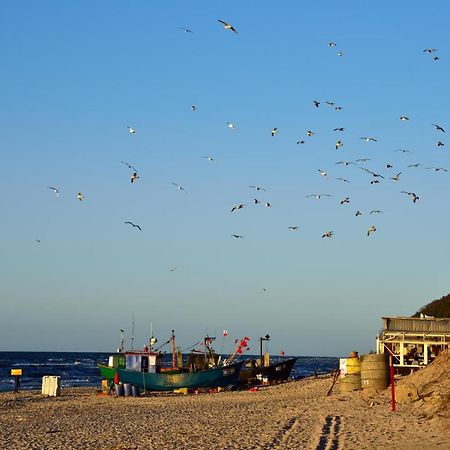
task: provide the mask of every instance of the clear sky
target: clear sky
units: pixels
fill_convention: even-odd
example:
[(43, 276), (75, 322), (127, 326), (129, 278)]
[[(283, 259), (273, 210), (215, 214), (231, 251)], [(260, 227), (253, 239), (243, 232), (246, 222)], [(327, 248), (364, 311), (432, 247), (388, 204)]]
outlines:
[[(333, 356), (374, 349), (382, 315), (412, 315), (421, 305), (450, 292), (449, 173), (426, 168), (450, 168), (449, 68), (448, 27), (450, 4), (444, 0), (432, 2), (290, 1), (90, 1), (4, 2), (0, 22), (1, 51), (0, 154), (1, 213), (0, 230), (0, 350), (116, 350), (121, 327), (129, 339), (133, 312), (137, 346), (147, 341), (151, 323), (161, 341), (175, 328), (179, 345), (187, 347), (203, 336), (229, 330), (230, 338), (249, 335), (251, 349), (257, 351), (257, 337), (270, 333), (272, 353)], [(335, 165), (339, 161), (351, 161), (370, 157), (363, 167), (386, 178), (376, 177), (355, 165)], [(140, 179), (130, 184), (131, 171), (121, 160), (137, 168)], [(226, 30), (218, 19), (231, 23), (239, 33)], [(312, 193), (326, 193), (333, 197), (304, 198)], [(401, 190), (419, 195), (416, 203)], [(263, 186), (267, 191), (255, 191), (250, 185)], [(321, 238), (326, 231), (334, 231), (332, 238)], [(363, 136), (376, 138), (378, 142), (364, 142)], [(441, 125), (448, 133), (439, 132), (432, 124)], [(231, 213), (232, 207), (243, 203), (245, 207)], [(139, 225), (143, 231), (126, 224), (127, 220)], [(388, 179), (401, 172), (399, 181)], [(367, 237), (370, 225), (377, 230)], [(60, 190), (57, 198), (50, 185)], [(347, 196), (351, 203), (339, 204)]]

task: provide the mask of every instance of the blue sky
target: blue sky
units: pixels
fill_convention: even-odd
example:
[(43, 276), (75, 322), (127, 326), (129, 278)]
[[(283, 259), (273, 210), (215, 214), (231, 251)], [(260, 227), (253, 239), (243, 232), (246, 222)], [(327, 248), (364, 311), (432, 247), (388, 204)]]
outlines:
[[(1, 206), (0, 277), (2, 308), (0, 319), (1, 350), (115, 350), (120, 327), (130, 331), (134, 312), (137, 345), (145, 343), (151, 324), (162, 341), (175, 328), (180, 345), (186, 347), (204, 335), (230, 330), (230, 337), (250, 336), (257, 351), (257, 337), (271, 334), (270, 351), (304, 355), (344, 355), (353, 350), (373, 350), (382, 315), (411, 315), (422, 305), (449, 292), (448, 190), (450, 173), (425, 169), (432, 166), (450, 169), (447, 136), (433, 127), (435, 123), (449, 129), (449, 58), (447, 28), (450, 6), (442, 0), (429, 4), (381, 1), (376, 4), (286, 1), (274, 8), (274, 2), (160, 1), (23, 2), (5, 4), (0, 22), (1, 47), (0, 160)], [(337, 161), (370, 158), (364, 167), (386, 177), (378, 184), (369, 184), (374, 178), (356, 166), (335, 165)], [(131, 171), (119, 161), (127, 161), (139, 170), (140, 179), (130, 184)], [(217, 18), (231, 23), (240, 33), (225, 30)], [(333, 195), (319, 200), (304, 197), (315, 192)], [(420, 198), (415, 205), (402, 191), (415, 192)], [(127, 220), (141, 225), (141, 232), (123, 223)], [(362, 142), (361, 136), (374, 136), (379, 142)], [(268, 190), (256, 192), (247, 186), (259, 184)], [(335, 232), (331, 239), (320, 238), (328, 229)], [(231, 213), (232, 206), (242, 203), (247, 207)], [(372, 224), (378, 230), (368, 238), (366, 232)], [(57, 198), (48, 186), (57, 186), (61, 195)], [(431, 55), (422, 51), (426, 47), (439, 49)], [(343, 197), (350, 197), (350, 204), (339, 205)], [(187, 192), (178, 191), (171, 183), (182, 185)], [(78, 191), (86, 196), (82, 203), (76, 199)], [(399, 182), (388, 179), (402, 171)], [(332, 100), (342, 111), (325, 105)], [(227, 122), (236, 123), (236, 131), (228, 129)], [(326, 170), (329, 176), (321, 178), (318, 169)], [(127, 132), (127, 125), (136, 129), (136, 135)], [(177, 27), (188, 27), (194, 33), (186, 33)], [(343, 134), (332, 130), (337, 127), (345, 127)], [(216, 164), (201, 157), (212, 155)], [(335, 150), (337, 139), (345, 145)]]

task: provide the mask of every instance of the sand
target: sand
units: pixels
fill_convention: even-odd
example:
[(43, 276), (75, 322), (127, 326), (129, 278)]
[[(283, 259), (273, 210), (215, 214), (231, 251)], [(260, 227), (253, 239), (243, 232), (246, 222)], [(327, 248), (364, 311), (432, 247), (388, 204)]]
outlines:
[(6, 393), (0, 395), (0, 449), (244, 449), (311, 449), (315, 450), (358, 449), (450, 449), (450, 428), (448, 418), (438, 414), (424, 415), (414, 402), (398, 403), (396, 413), (391, 412), (389, 391), (369, 394), (361, 390), (344, 395), (335, 390), (329, 398), (326, 394), (333, 380), (329, 377), (300, 380), (262, 388), (255, 392), (243, 391), (193, 395), (155, 395), (137, 398), (102, 396), (92, 389), (82, 388), (64, 389), (60, 398), (43, 398), (38, 392)]

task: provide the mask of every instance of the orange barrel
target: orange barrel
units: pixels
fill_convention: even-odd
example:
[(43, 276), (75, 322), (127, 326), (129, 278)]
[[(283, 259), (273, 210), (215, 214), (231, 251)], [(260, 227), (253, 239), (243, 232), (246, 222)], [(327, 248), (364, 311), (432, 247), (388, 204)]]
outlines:
[(361, 362), (361, 385), (363, 389), (374, 389), (383, 390), (390, 385), (389, 376), (388, 354), (368, 354), (360, 356)]

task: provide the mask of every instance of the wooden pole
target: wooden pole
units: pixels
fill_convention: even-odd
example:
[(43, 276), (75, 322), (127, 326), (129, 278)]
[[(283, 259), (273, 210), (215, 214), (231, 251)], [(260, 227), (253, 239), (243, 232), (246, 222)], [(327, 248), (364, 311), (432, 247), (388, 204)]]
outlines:
[(392, 412), (395, 412), (396, 410), (395, 390), (395, 382), (394, 378), (395, 372), (393, 364), (393, 360), (392, 355), (391, 353), (389, 357), (390, 372), (391, 392), (391, 400)]

